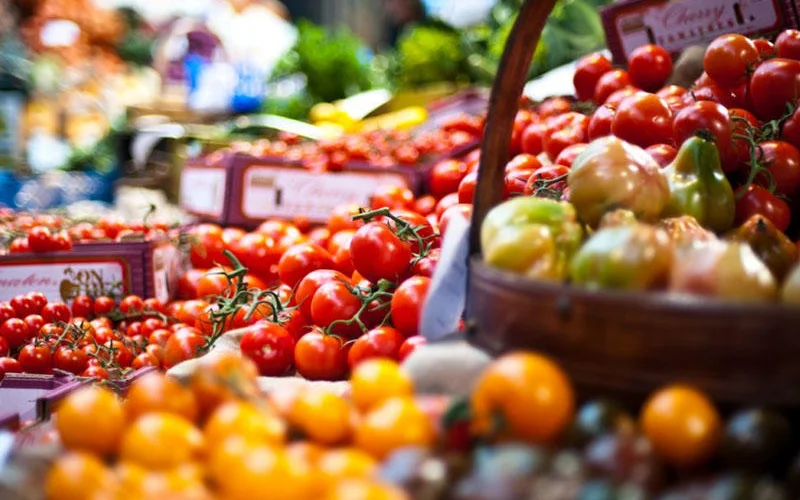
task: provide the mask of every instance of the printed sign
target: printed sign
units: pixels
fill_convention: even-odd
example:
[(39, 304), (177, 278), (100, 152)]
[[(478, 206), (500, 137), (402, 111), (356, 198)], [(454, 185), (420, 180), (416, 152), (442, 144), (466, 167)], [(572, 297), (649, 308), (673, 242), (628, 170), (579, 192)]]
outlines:
[(325, 222), (332, 210), (343, 203), (367, 204), (372, 193), (380, 186), (390, 184), (407, 186), (406, 179), (401, 175), (393, 173), (342, 172), (332, 173), (317, 173), (294, 168), (263, 166), (249, 166), (244, 172), (241, 208), (244, 216), (253, 219), (263, 219), (273, 217), (290, 219), (302, 215), (312, 222)]
[(120, 297), (126, 292), (126, 276), (123, 264), (118, 261), (94, 262), (76, 263), (65, 262), (51, 263), (44, 262), (28, 263), (7, 262), (0, 265), (0, 300), (9, 300), (15, 296), (33, 291), (39, 291), (45, 294), (49, 301), (62, 301), (68, 303), (77, 296), (82, 295), (98, 296), (105, 295)]
[(180, 270), (180, 254), (177, 248), (171, 244), (165, 244), (154, 249), (152, 254), (153, 262), (153, 293), (155, 298), (166, 304), (172, 297), (172, 293), (176, 288)]
[(198, 214), (216, 217), (222, 217), (225, 205), (227, 171), (225, 169), (201, 168), (184, 166), (181, 176), (180, 199), (180, 206), (187, 211)]
[(675, 53), (690, 45), (707, 43), (719, 36), (728, 33), (754, 33), (771, 31), (781, 27), (781, 14), (776, 0), (744, 0), (736, 2), (728, 0), (679, 0), (633, 7), (615, 18), (615, 27), (620, 36), (623, 51), (626, 57), (636, 48), (645, 44), (659, 44), (669, 51)]

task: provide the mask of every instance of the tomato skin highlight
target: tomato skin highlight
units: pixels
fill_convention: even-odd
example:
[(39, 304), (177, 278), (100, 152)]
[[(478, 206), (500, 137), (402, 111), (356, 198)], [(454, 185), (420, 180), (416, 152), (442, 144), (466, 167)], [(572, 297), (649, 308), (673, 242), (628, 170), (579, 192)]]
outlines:
[(396, 281), (407, 273), (412, 256), (411, 247), (394, 234), (391, 229), (384, 224), (372, 222), (359, 229), (353, 237), (350, 246), (350, 253), (355, 270), (371, 282), (376, 283), (382, 279)]
[(261, 376), (280, 376), (286, 374), (292, 367), (294, 354), (295, 340), (285, 328), (273, 323), (262, 321), (257, 324), (247, 328), (240, 342), (240, 347), (244, 355), (255, 362)]
[(765, 121), (780, 118), (786, 111), (786, 103), (793, 101), (796, 96), (800, 94), (800, 61), (779, 58), (775, 58), (761, 63), (750, 78), (750, 90), (753, 106), (753, 110), (758, 118)]

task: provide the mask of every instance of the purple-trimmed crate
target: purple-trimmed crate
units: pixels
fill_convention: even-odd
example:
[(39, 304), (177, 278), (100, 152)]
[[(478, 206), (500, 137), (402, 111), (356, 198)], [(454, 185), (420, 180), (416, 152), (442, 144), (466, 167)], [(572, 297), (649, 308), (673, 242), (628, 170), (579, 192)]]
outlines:
[(736, 33), (747, 35), (768, 36), (786, 28), (798, 28), (799, 22), (800, 0), (763, 0), (747, 2), (735, 2), (731, 0), (625, 0), (602, 8), (601, 13), (609, 49), (616, 63), (623, 64), (634, 49), (645, 44), (658, 44), (676, 55), (689, 45), (706, 44), (721, 34)]
[[(18, 413), (9, 412), (0, 414), (0, 432), (5, 431), (14, 431), (19, 428), (20, 422), (20, 418)], [(5, 412), (5, 408), (3, 411)]]
[(0, 406), (3, 410), (18, 414), (20, 422), (44, 420), (48, 419), (55, 405), (65, 397), (86, 384), (91, 380), (81, 380), (68, 374), (50, 375), (44, 375), (21, 373), (7, 373), (0, 383)]
[(143, 241), (88, 243), (75, 245), (71, 251), (36, 254), (32, 253), (0, 256), (0, 300), (8, 300), (16, 295), (36, 291), (44, 293), (50, 301), (63, 301), (69, 303), (75, 297), (82, 294), (96, 296), (104, 294), (118, 297), (130, 294), (157, 298), (165, 303), (173, 297), (184, 261), (182, 252), (171, 239), (165, 238), (161, 240)]

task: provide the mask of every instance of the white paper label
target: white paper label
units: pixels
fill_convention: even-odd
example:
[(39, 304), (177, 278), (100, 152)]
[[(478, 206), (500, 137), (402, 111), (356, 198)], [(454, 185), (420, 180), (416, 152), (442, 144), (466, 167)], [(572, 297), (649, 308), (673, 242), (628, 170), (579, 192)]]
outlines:
[(245, 169), (244, 174), (241, 207), (244, 216), (253, 219), (263, 219), (273, 217), (290, 219), (301, 215), (312, 222), (326, 222), (332, 210), (343, 203), (367, 204), (372, 193), (380, 186), (389, 184), (407, 186), (405, 178), (399, 174), (385, 173), (357, 173), (353, 172), (317, 173), (296, 168), (261, 166), (252, 166)]
[(181, 176), (180, 206), (190, 212), (202, 215), (221, 217), (224, 211), (225, 204), (227, 171), (223, 169), (184, 166)]
[(157, 247), (152, 252), (153, 264), (153, 291), (154, 297), (165, 304), (172, 298), (172, 291), (176, 289), (179, 271), (180, 261), (180, 256), (176, 247), (170, 244)]
[(420, 332), (427, 340), (434, 341), (455, 333), (465, 308), (469, 249), (468, 241), (470, 223), (464, 216), (454, 216), (448, 223), (446, 234), (442, 243), (441, 255), (432, 279), (428, 294), (421, 317)]
[(75, 297), (79, 295), (99, 296), (104, 295), (121, 296), (124, 292), (124, 268), (121, 262), (91, 262), (71, 263), (67, 262), (53, 263), (42, 262), (21, 264), (9, 262), (0, 263), (0, 300), (7, 301), (17, 295), (26, 294), (32, 291), (39, 291), (45, 294), (49, 301), (61, 301), (69, 303)]
[(679, 0), (666, 2), (661, 5), (652, 6), (618, 16), (615, 23), (620, 36), (624, 53), (627, 57), (636, 48), (644, 44), (657, 44), (672, 52), (677, 52), (690, 45), (706, 43), (723, 34), (732, 33), (753, 33), (778, 28), (779, 13), (773, 0), (744, 0), (736, 2), (729, 0)]

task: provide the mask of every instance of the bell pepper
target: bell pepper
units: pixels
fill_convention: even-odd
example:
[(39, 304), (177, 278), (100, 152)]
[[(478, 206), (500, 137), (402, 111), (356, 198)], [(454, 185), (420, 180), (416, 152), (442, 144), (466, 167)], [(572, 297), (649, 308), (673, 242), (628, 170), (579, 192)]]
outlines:
[(719, 152), (714, 141), (695, 136), (684, 141), (676, 157), (664, 170), (670, 186), (670, 197), (664, 215), (670, 217), (685, 215), (692, 215), (701, 225), (718, 233), (728, 230), (733, 226), (735, 211), (735, 202), (733, 190), (722, 169)]
[(605, 213), (621, 208), (631, 210), (637, 219), (647, 222), (655, 222), (663, 211), (669, 199), (669, 186), (658, 164), (646, 151), (639, 147), (612, 136), (595, 139), (578, 156), (574, 161), (568, 176), (569, 200), (575, 207), (581, 221), (593, 228), (597, 228), (601, 219)]
[(573, 259), (570, 274), (573, 283), (594, 289), (648, 290), (664, 287), (668, 281), (673, 262), (673, 245), (668, 235), (663, 230), (647, 224), (637, 223), (604, 228), (597, 231), (583, 246)]
[(517, 197), (504, 202), (490, 210), (483, 222), (481, 229), (481, 239), (484, 261), (489, 265), (534, 278), (550, 280), (562, 280), (566, 277), (569, 263), (580, 246), (583, 236), (583, 228), (577, 221), (577, 216), (573, 206), (568, 203), (545, 198)]
[(732, 233), (731, 239), (749, 244), (754, 252), (766, 265), (778, 280), (782, 282), (798, 259), (798, 247), (768, 219), (757, 214), (748, 219), (745, 223)]

